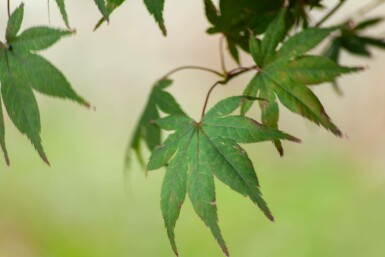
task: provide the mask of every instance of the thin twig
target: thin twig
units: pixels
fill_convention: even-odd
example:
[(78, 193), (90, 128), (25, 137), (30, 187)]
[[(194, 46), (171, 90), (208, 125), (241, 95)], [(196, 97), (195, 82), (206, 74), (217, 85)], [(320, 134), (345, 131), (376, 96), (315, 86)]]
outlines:
[(205, 114), (209, 99), (214, 89), (219, 85), (224, 85), (228, 83), (231, 80), (240, 75), (249, 71), (255, 70), (256, 71), (260, 71), (260, 69), (256, 66), (253, 66), (249, 67), (240, 67), (232, 70), (226, 73), (227, 75), (225, 79), (224, 80), (220, 80), (214, 83), (212, 87), (209, 90), (206, 96), (206, 97), (203, 108), (201, 118), (203, 118)]
[(316, 23), (315, 27), (319, 27), (325, 22), (340, 9), (343, 5), (343, 4), (347, 2), (346, 0), (340, 0), (340, 2), (324, 16), (320, 21)]
[(225, 84), (225, 81), (218, 81), (214, 83), (209, 90), (206, 96), (205, 102), (203, 108), (201, 116), (201, 118), (203, 118), (205, 114), (209, 99), (211, 95), (211, 94), (216, 87), (221, 84)]
[(167, 78), (177, 72), (182, 70), (186, 70), (190, 69), (195, 70), (200, 70), (204, 71), (217, 75), (221, 77), (224, 77), (224, 75), (220, 72), (213, 69), (199, 66), (189, 65), (185, 65), (187, 66), (182, 66), (174, 69), (164, 75), (161, 79), (162, 80)]
[(8, 17), (9, 19), (11, 15), (10, 8), (10, 0), (7, 0), (7, 11)]
[(224, 38), (226, 37), (222, 36), (221, 35), (219, 43), (220, 58), (222, 70), (226, 75), (226, 67), (224, 55)]
[(48, 21), (50, 25), (51, 23), (51, 19), (50, 4), (50, 0), (47, 0), (48, 15)]

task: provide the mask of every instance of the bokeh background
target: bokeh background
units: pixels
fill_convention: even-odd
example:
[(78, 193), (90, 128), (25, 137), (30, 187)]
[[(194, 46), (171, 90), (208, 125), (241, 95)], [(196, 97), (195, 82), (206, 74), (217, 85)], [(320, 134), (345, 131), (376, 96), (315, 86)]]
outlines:
[[(71, 25), (77, 29), (77, 35), (63, 40), (51, 49), (42, 53), (64, 72), (78, 92), (90, 100), (96, 109), (88, 110), (69, 102), (38, 96), (42, 119), (42, 138), (52, 166), (48, 167), (41, 161), (30, 144), (6, 118), (6, 138), (12, 165), (8, 168), (0, 161), (0, 257), (149, 257), (172, 256), (160, 213), (159, 194), (164, 170), (154, 171), (146, 178), (136, 161), (126, 180), (123, 175), (123, 162), (126, 145), (145, 103), (153, 82), (172, 68), (186, 64), (192, 64), (218, 68), (218, 37), (207, 36), (204, 32), (208, 25), (203, 14), (203, 1), (167, 1), (165, 13), (169, 36), (163, 37), (141, 1), (129, 1), (113, 14), (110, 25), (92, 33), (92, 29), (99, 16), (92, 0), (67, 0)], [(280, 158), (270, 143), (265, 143), (247, 146), (261, 182), (263, 192), (275, 215), (277, 221), (271, 224), (251, 202), (217, 182), (217, 192), (220, 226), (233, 256), (246, 257), (340, 257), (385, 256), (385, 84), (384, 79), (385, 53), (373, 49), (373, 60), (343, 56), (343, 63), (349, 65), (358, 64), (370, 67), (365, 73), (344, 77), (340, 81), (345, 96), (339, 97), (328, 84), (314, 88), (333, 119), (348, 136), (342, 140), (287, 111), (282, 112), (280, 125), (283, 130), (304, 139), (301, 145), (285, 143), (286, 157)], [(186, 200), (176, 231), (181, 256), (223, 256), (207, 229), (194, 213), (190, 204)], [(216, 77), (192, 70), (174, 75), (175, 83), (171, 90), (192, 117), (199, 117), (205, 94)], [(26, 8), (24, 27), (48, 23), (47, 0), (25, 0)], [(249, 74), (216, 91), (210, 102), (211, 105), (223, 97), (241, 93), (251, 75)], [(328, 24), (343, 20), (369, 1), (351, 0)], [(62, 26), (62, 22), (54, 2), (51, 0), (51, 25)], [(6, 18), (5, 1), (0, 2), (0, 26), (5, 32)], [(385, 5), (371, 12), (366, 17), (385, 15)], [(371, 35), (384, 36), (385, 28), (380, 26), (371, 31)], [(324, 2), (331, 7), (337, 2), (330, 0)], [(20, 1), (12, 0), (12, 6), (16, 7)], [(315, 13), (314, 21), (323, 14)], [(251, 115), (259, 117), (256, 109)], [(228, 59), (228, 66), (235, 65)]]

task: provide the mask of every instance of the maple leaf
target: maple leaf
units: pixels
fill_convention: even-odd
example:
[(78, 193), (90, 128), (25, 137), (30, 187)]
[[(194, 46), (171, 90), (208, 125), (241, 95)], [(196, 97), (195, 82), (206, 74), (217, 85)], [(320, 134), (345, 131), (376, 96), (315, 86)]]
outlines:
[[(0, 42), (0, 69), (1, 95), (9, 117), (20, 132), (28, 137), (43, 160), (48, 164), (48, 160), (43, 148), (40, 136), (41, 125), (40, 124), (40, 116), (37, 103), (33, 91), (34, 90), (50, 96), (72, 100), (82, 105), (89, 107), (89, 103), (76, 93), (62, 73), (48, 61), (35, 52), (45, 49), (49, 47), (65, 36), (72, 35), (71, 31), (60, 30), (47, 27), (33, 27), (24, 31), (18, 35), (23, 18), (24, 6), (22, 3), (13, 13), (8, 22), (6, 33), (6, 43)], [(0, 121), (0, 143), (7, 161), (8, 162), (4, 139), (4, 124), (1, 112)]]
[(213, 107), (203, 118), (200, 122), (196, 122), (184, 114), (170, 116), (157, 120), (156, 124), (165, 130), (176, 131), (168, 137), (165, 142), (154, 151), (147, 166), (148, 170), (152, 170), (167, 166), (167, 170), (163, 183), (161, 195), (161, 208), (168, 235), (174, 252), (178, 254), (175, 241), (174, 228), (187, 193), (196, 213), (209, 228), (225, 254), (229, 255), (226, 245), (221, 233), (218, 223), (214, 182), (214, 176), (237, 192), (251, 199), (269, 219), (273, 221), (273, 216), (262, 197), (259, 187), (259, 183), (251, 161), (245, 151), (238, 143), (252, 143), (275, 140), (287, 140), (299, 142), (297, 138), (277, 130), (260, 124), (254, 120), (241, 115), (230, 115), (245, 101), (250, 101), (251, 97), (237, 96), (223, 100)]
[(141, 145), (141, 140), (144, 140), (148, 148), (152, 151), (161, 144), (161, 131), (159, 127), (153, 123), (154, 121), (160, 118), (160, 110), (167, 114), (182, 114), (184, 113), (174, 98), (171, 94), (164, 90), (172, 84), (172, 80), (165, 79), (160, 81), (159, 81), (154, 85), (150, 95), (147, 102), (146, 106), (141, 116), (130, 143), (126, 155), (126, 166), (129, 165), (131, 153), (131, 149), (134, 150), (141, 164), (144, 165), (144, 161), (142, 156)]
[[(322, 56), (310, 56), (304, 54), (316, 46), (332, 32), (338, 28), (309, 28), (291, 37), (277, 50), (277, 48), (287, 35), (287, 27), (285, 24), (285, 17), (288, 11), (284, 8), (272, 22), (267, 29), (262, 41), (252, 37), (250, 41), (250, 50), (253, 58), (258, 67), (258, 72), (253, 78), (245, 89), (244, 94), (253, 97), (257, 96), (265, 98), (270, 102), (261, 105), (262, 115), (262, 120), (264, 124), (274, 128), (278, 128), (279, 109), (277, 103), (277, 98), (289, 110), (302, 116), (317, 124), (322, 126), (333, 133), (338, 136), (342, 136), (341, 132), (329, 117), (321, 103), (314, 93), (306, 85), (315, 85), (332, 81), (337, 77), (343, 74), (359, 71), (362, 68), (340, 66), (329, 59)], [(245, 114), (253, 103), (249, 102), (242, 106), (241, 113)], [(283, 155), (283, 150), (280, 142), (274, 141), (275, 144), (280, 154)]]

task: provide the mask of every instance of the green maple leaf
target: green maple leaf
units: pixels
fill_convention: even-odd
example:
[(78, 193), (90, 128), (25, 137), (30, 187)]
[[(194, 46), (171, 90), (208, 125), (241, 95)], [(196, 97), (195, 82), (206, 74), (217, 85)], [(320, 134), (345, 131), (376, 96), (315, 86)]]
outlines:
[[(290, 38), (277, 50), (277, 48), (287, 35), (287, 27), (285, 24), (285, 17), (287, 12), (284, 8), (269, 26), (262, 41), (252, 38), (250, 41), (250, 49), (252, 56), (258, 67), (258, 72), (251, 81), (246, 88), (244, 94), (253, 97), (257, 96), (266, 98), (269, 102), (261, 105), (263, 123), (274, 128), (278, 128), (279, 109), (277, 103), (277, 98), (289, 110), (302, 116), (317, 124), (322, 126), (336, 135), (341, 136), (341, 132), (329, 117), (321, 103), (314, 93), (306, 85), (315, 85), (332, 81), (337, 77), (343, 74), (361, 70), (361, 68), (340, 66), (329, 59), (322, 56), (309, 56), (304, 54), (316, 46), (332, 32), (338, 28), (312, 28), (304, 30)], [(245, 114), (253, 103), (249, 103), (243, 104), (241, 113)], [(277, 148), (281, 155), (284, 153), (280, 142), (274, 141)]]
[[(71, 100), (88, 107), (88, 103), (74, 91), (64, 75), (48, 61), (35, 52), (45, 49), (49, 47), (65, 36), (71, 35), (73, 32), (45, 27), (33, 27), (24, 31), (18, 35), (23, 18), (24, 6), (22, 3), (13, 13), (8, 22), (6, 33), (6, 43), (0, 42), (0, 70), (1, 92), (2, 98), (8, 114), (14, 124), (20, 132), (28, 137), (43, 160), (48, 163), (48, 160), (43, 148), (40, 136), (41, 125), (38, 107), (33, 91), (34, 90), (47, 95)], [(7, 160), (8, 160), (4, 141), (4, 124), (1, 112), (0, 121), (0, 143)]]
[(167, 170), (163, 183), (161, 195), (161, 208), (168, 235), (174, 252), (178, 255), (175, 239), (174, 228), (187, 193), (196, 213), (209, 228), (225, 254), (229, 255), (226, 245), (221, 233), (218, 223), (214, 180), (214, 176), (237, 192), (251, 199), (269, 219), (273, 221), (273, 216), (262, 197), (259, 187), (259, 183), (251, 161), (246, 153), (238, 143), (252, 143), (275, 140), (287, 140), (299, 142), (296, 138), (275, 129), (262, 125), (248, 117), (237, 115), (231, 115), (242, 103), (251, 99), (243, 96), (238, 96), (225, 99), (213, 107), (203, 118), (200, 122), (196, 122), (184, 114), (170, 116), (156, 121), (156, 125), (165, 130), (176, 131), (170, 135), (165, 142), (154, 151), (147, 166), (148, 170), (152, 170), (167, 166)]
[(138, 124), (136, 128), (133, 136), (127, 150), (126, 157), (126, 166), (128, 166), (130, 161), (131, 150), (134, 150), (140, 162), (144, 165), (143, 155), (141, 149), (141, 140), (144, 140), (149, 150), (153, 151), (155, 148), (161, 144), (161, 131), (159, 127), (153, 123), (154, 121), (160, 118), (160, 110), (167, 114), (182, 114), (184, 113), (172, 95), (164, 90), (172, 84), (172, 80), (165, 79), (158, 82), (154, 85), (151, 93), (149, 97), (145, 108), (141, 116)]

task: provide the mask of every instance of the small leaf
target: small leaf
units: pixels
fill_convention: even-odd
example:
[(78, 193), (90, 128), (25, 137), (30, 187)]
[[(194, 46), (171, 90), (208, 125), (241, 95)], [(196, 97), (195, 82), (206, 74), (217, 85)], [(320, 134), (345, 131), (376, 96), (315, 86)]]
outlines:
[(344, 36), (340, 38), (342, 47), (347, 51), (353, 54), (366, 57), (370, 57), (371, 55), (370, 50), (369, 52), (368, 46), (364, 40), (358, 36), (354, 35), (350, 35), (348, 36)]
[(195, 212), (210, 229), (214, 237), (217, 241), (225, 255), (230, 256), (225, 242), (222, 236), (218, 223), (214, 179), (212, 168), (209, 162), (207, 154), (204, 152), (209, 144), (205, 136), (203, 136), (201, 131), (197, 129), (188, 149), (188, 159), (190, 170), (187, 180), (187, 191)]
[(277, 15), (268, 27), (263, 38), (261, 46), (261, 51), (263, 56), (262, 60), (262, 65), (265, 65), (272, 57), (279, 43), (286, 37), (287, 31), (287, 26), (285, 21), (286, 21), (287, 10), (284, 7)]
[[(276, 96), (274, 92), (268, 89), (267, 85), (261, 87), (259, 91), (259, 97), (264, 98), (268, 100), (267, 102), (260, 102), (261, 114), (262, 123), (267, 126), (271, 128), (278, 129), (279, 113), (279, 107), (277, 101)], [(274, 140), (273, 142), (281, 157), (282, 156), (284, 155), (284, 150), (282, 146), (282, 144), (280, 140)]]
[(323, 40), (332, 32), (340, 27), (333, 27), (325, 29), (315, 28), (311, 28), (304, 30), (301, 32), (288, 39), (279, 50), (276, 58), (282, 58), (280, 57), (290, 58), (297, 57), (307, 52), (312, 49), (316, 46)]
[(211, 0), (204, 0), (205, 8), (205, 13), (207, 18), (210, 22), (216, 24), (214, 23), (218, 22), (218, 11), (217, 9)]
[(378, 18), (373, 18), (365, 20), (357, 24), (354, 28), (355, 31), (363, 30), (373, 26), (377, 25), (383, 21), (385, 19), (382, 17), (376, 17)]
[(178, 255), (178, 252), (175, 240), (175, 236), (174, 231), (178, 217), (186, 195), (187, 172), (188, 168), (186, 160), (187, 155), (186, 153), (189, 146), (191, 142), (191, 137), (192, 133), (188, 133), (181, 138), (178, 143), (181, 145), (181, 149), (176, 155), (168, 167), (163, 183), (162, 187), (161, 196), (161, 208), (163, 217), (172, 248), (175, 254)]
[(18, 67), (23, 70), (22, 76), (25, 81), (29, 81), (29, 85), (34, 89), (42, 93), (50, 96), (73, 100), (74, 101), (87, 107), (91, 105), (74, 91), (70, 84), (61, 72), (54, 66), (49, 62), (42, 57), (38, 55), (24, 52), (18, 53), (15, 52), (14, 54), (10, 56)]
[(164, 23), (163, 14), (164, 4), (164, 0), (144, 0), (144, 2), (150, 14), (153, 15), (161, 30), (164, 36), (168, 35), (167, 34), (166, 28)]
[(11, 44), (12, 48), (18, 51), (36, 51), (43, 50), (51, 46), (60, 40), (62, 37), (71, 35), (74, 32), (63, 30), (55, 29), (47, 27), (35, 27), (28, 29), (23, 32), (17, 37), (8, 42)]
[(252, 36), (249, 42), (249, 47), (251, 55), (254, 61), (257, 65), (262, 66), (263, 62), (263, 58), (261, 46), (261, 41)]
[(331, 82), (335, 80), (340, 75), (359, 71), (363, 68), (357, 67), (348, 67), (340, 66), (326, 57), (318, 56), (304, 56), (290, 62), (283, 63), (277, 62), (276, 65), (271, 65), (268, 70), (269, 75), (273, 77), (278, 81), (282, 78), (286, 79), (290, 79), (299, 83), (309, 85), (313, 85), (320, 84), (326, 82)]
[(126, 153), (126, 166), (128, 166), (130, 161), (131, 150), (134, 150), (140, 162), (144, 165), (144, 163), (141, 148), (140, 146), (141, 140), (144, 140), (149, 150), (152, 151), (161, 144), (161, 134), (159, 126), (154, 123), (160, 118), (160, 114), (159, 109), (168, 114), (182, 114), (184, 113), (176, 101), (169, 93), (163, 90), (172, 84), (171, 80), (166, 79), (160, 81), (155, 84), (150, 95), (145, 108), (141, 116), (138, 124), (136, 128)]
[(19, 7), (13, 12), (8, 21), (6, 32), (6, 40), (8, 41), (12, 40), (16, 36), (19, 31), (20, 30), (23, 19), (24, 13), (24, 5), (22, 2)]

